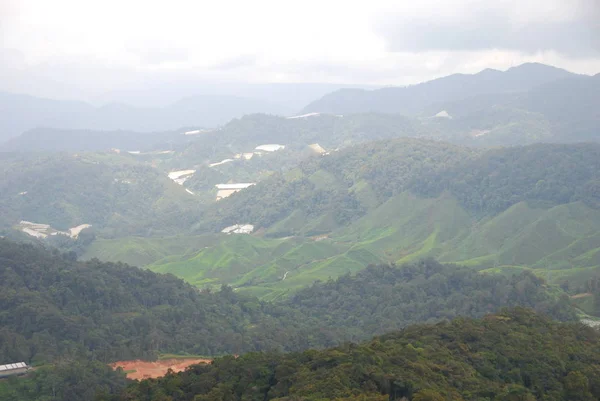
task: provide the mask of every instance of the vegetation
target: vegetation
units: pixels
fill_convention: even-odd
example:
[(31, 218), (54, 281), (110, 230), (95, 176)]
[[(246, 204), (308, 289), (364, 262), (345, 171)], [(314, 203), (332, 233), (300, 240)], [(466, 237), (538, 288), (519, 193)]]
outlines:
[[(464, 208), (477, 216), (497, 214), (522, 201), (527, 201), (537, 206), (550, 206), (582, 200), (592, 207), (598, 207), (600, 171), (600, 145), (535, 145), (479, 152), (442, 143), (410, 139), (374, 142), (363, 146), (351, 148), (313, 162), (300, 165), (298, 170), (275, 177), (225, 200), (206, 211), (201, 227), (218, 227), (239, 222), (248, 222), (267, 228), (297, 213), (309, 220), (323, 220), (327, 215), (333, 224), (321, 230), (326, 232), (345, 225), (394, 196), (406, 191), (427, 197), (436, 197), (446, 190), (458, 198)], [(306, 226), (294, 229), (293, 225), (288, 229), (296, 235), (311, 228), (310, 221)]]
[(359, 345), (348, 343), (336, 348), (319, 351), (312, 350), (294, 354), (252, 353), (236, 358), (230, 357), (219, 358), (210, 365), (196, 365), (181, 373), (132, 384), (119, 396), (103, 398), (115, 400), (193, 400), (197, 401), (240, 400), (411, 400), (592, 400), (600, 397), (600, 352), (598, 331), (580, 324), (560, 324), (521, 308), (475, 320), (460, 318), (448, 323), (412, 326), (400, 332), (388, 334)]
[(435, 195), (447, 190), (457, 197), (465, 207), (478, 213), (496, 214), (521, 201), (527, 201), (540, 205), (555, 205), (578, 201), (583, 201), (593, 207), (600, 207), (600, 146), (587, 144), (575, 145), (560, 145), (540, 144), (531, 146), (492, 150), (485, 153), (479, 158), (434, 174), (424, 175), (412, 187), (413, 191), (428, 196)]
[[(410, 262), (429, 255), (442, 261), (492, 269), (496, 272), (529, 269), (553, 283), (561, 283), (567, 276), (599, 268), (597, 235), (600, 231), (600, 193), (597, 189), (600, 178), (600, 147), (596, 145), (535, 145), (482, 152), (436, 142), (410, 139), (372, 143), (336, 152), (329, 156), (311, 160), (284, 174), (279, 174), (207, 208), (194, 228), (197, 232), (216, 231), (236, 223), (252, 223), (265, 237), (218, 237), (213, 243), (147, 262), (143, 257), (127, 259), (161, 273), (171, 272), (198, 286), (230, 284), (267, 299), (310, 285), (314, 281), (356, 272), (369, 264)], [(110, 247), (112, 253), (125, 257), (130, 242), (135, 242), (135, 255), (146, 255), (161, 247), (151, 243), (141, 244), (135, 239), (126, 239)]]
[[(0, 360), (42, 363), (64, 358), (85, 358), (106, 361), (140, 358), (152, 359), (163, 353), (213, 355), (259, 350), (297, 350), (334, 345), (348, 339), (364, 339), (388, 329), (403, 327), (408, 323), (450, 318), (462, 313), (478, 316), (505, 306), (520, 305), (532, 307), (561, 319), (573, 319), (574, 315), (567, 300), (552, 294), (542, 281), (527, 273), (511, 278), (486, 276), (469, 270), (443, 266), (431, 261), (401, 268), (373, 267), (354, 277), (346, 276), (335, 282), (319, 284), (300, 292), (292, 298), (278, 303), (263, 303), (254, 298), (235, 293), (229, 286), (218, 292), (201, 292), (171, 275), (161, 275), (120, 264), (101, 263), (96, 260), (84, 263), (74, 261), (72, 256), (49, 252), (34, 246), (0, 240), (0, 308)], [(463, 295), (464, 288), (473, 288), (473, 294)], [(371, 294), (367, 299), (363, 296), (366, 288)]]
[(3, 210), (0, 221), (4, 227), (9, 227), (23, 220), (49, 224), (56, 229), (63, 230), (82, 224), (90, 224), (105, 237), (139, 234), (165, 233), (184, 224), (197, 203), (184, 189), (167, 178), (166, 174), (136, 162), (130, 158), (113, 154), (97, 154), (61, 155), (6, 156), (0, 161), (3, 167), (3, 178), (0, 182), (0, 206)]
[(407, 189), (410, 183), (425, 174), (447, 169), (463, 160), (472, 157), (477, 153), (468, 149), (437, 142), (411, 139), (402, 139), (390, 141), (379, 141), (341, 151), (326, 157), (311, 160), (286, 174), (279, 174), (264, 182), (228, 198), (208, 209), (195, 229), (200, 231), (208, 229), (219, 230), (228, 225), (245, 222), (268, 228), (280, 221), (282, 230), (271, 230), (270, 235), (286, 236), (293, 234), (311, 235), (328, 232), (338, 227), (346, 225), (390, 197)]
[(19, 377), (11, 377), (0, 381), (0, 401), (7, 401), (71, 401), (92, 400), (99, 396), (105, 396), (117, 393), (125, 388), (127, 384), (124, 373), (120, 369), (116, 371), (102, 362), (73, 359), (56, 361), (53, 365), (40, 366), (23, 378)]

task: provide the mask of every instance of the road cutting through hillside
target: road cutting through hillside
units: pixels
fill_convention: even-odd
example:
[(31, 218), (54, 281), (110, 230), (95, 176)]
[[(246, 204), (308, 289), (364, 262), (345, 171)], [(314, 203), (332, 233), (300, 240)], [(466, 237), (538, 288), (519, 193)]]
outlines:
[(191, 365), (203, 363), (207, 364), (213, 361), (209, 359), (191, 358), (171, 358), (173, 359), (168, 359), (153, 361), (133, 360), (125, 361), (121, 361), (110, 364), (111, 368), (116, 369), (120, 367), (125, 371), (128, 379), (140, 380), (144, 379), (161, 377), (165, 375), (169, 368), (175, 372), (180, 372)]

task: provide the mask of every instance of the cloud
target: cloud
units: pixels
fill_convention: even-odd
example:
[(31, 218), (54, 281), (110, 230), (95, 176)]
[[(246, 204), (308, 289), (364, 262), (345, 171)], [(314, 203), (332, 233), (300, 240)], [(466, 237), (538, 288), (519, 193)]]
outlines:
[(254, 66), (257, 62), (257, 55), (247, 54), (229, 58), (217, 63), (211, 67), (212, 69), (225, 71), (228, 70), (233, 70), (241, 68)]
[(513, 1), (484, 2), (452, 1), (460, 12), (441, 12), (432, 7), (432, 12), (412, 15), (402, 10), (380, 17), (376, 29), (386, 41), (389, 50), (399, 52), (405, 51), (414, 52), (433, 50), (484, 50), (488, 49), (515, 50), (527, 53), (553, 50), (563, 54), (575, 57), (600, 56), (600, 3), (596, 0), (572, 0), (559, 5), (557, 1), (548, 0), (544, 1), (530, 0), (523, 2), (534, 7), (519, 8)]
[(372, 0), (365, 2), (306, 0), (297, 8), (279, 0), (224, 0), (216, 2), (181, 0), (160, 1), (136, 0), (0, 0), (0, 89), (56, 97), (103, 97), (103, 93), (137, 92), (179, 81), (225, 83), (308, 82), (379, 85), (405, 85), (459, 72), (474, 73), (486, 68), (505, 69), (530, 60), (550, 64), (581, 73), (596, 74), (600, 69), (599, 40), (600, 0)]
[(128, 50), (139, 57), (141, 62), (145, 64), (153, 65), (177, 62), (183, 62), (188, 60), (189, 54), (187, 49), (165, 46), (161, 46), (159, 47), (129, 47)]

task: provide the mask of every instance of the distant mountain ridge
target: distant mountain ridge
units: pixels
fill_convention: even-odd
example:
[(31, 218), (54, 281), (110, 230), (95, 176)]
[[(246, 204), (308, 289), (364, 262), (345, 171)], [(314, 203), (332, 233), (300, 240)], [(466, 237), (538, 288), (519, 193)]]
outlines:
[(162, 108), (142, 108), (116, 103), (112, 103), (99, 107), (83, 102), (58, 100), (34, 97), (33, 96), (0, 92), (0, 111), (3, 115), (0, 125), (0, 141), (15, 137), (28, 130), (40, 127), (46, 127), (66, 129), (109, 130), (126, 130), (148, 132), (171, 130), (186, 126), (197, 126), (214, 127), (225, 123), (232, 119), (246, 114), (259, 113), (284, 114), (290, 111), (286, 107), (266, 101), (243, 97), (220, 95), (202, 95), (186, 98)]
[(86, 129), (71, 129), (49, 128), (40, 127), (29, 130), (16, 137), (11, 139), (0, 145), (0, 152), (60, 152), (83, 151), (106, 151), (112, 148), (128, 151), (142, 151), (154, 149), (157, 145), (162, 144), (168, 145), (189, 140), (189, 136), (183, 135), (182, 131), (138, 132), (126, 130), (115, 130), (105, 131)]
[(454, 101), (483, 94), (524, 92), (540, 85), (564, 78), (573, 77), (577, 75), (562, 69), (537, 63), (529, 63), (511, 68), (504, 72), (491, 69), (486, 69), (474, 75), (456, 74), (415, 85), (395, 88), (384, 88), (376, 90), (345, 89), (331, 93), (311, 103), (304, 108), (302, 112), (324, 112), (338, 114), (369, 112), (399, 113), (409, 115), (419, 114), (422, 109), (431, 104)]

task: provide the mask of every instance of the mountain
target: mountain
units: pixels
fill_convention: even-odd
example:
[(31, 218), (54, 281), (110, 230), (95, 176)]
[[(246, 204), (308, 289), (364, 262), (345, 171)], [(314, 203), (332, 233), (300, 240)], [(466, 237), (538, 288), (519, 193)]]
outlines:
[[(424, 130), (445, 132), (447, 140), (467, 144), (488, 146), (492, 145), (527, 144), (535, 142), (555, 142), (564, 143), (571, 142), (598, 141), (600, 98), (600, 77), (574, 76), (553, 81), (533, 88), (526, 92), (506, 94), (486, 94), (449, 102), (437, 102), (424, 109), (421, 118), (425, 125)], [(435, 114), (442, 109), (453, 118), (425, 118)]]
[[(0, 360), (24, 361), (36, 367), (26, 378), (0, 380), (0, 400), (36, 400), (60, 396), (63, 400), (102, 399), (122, 390), (125, 385), (122, 371), (112, 372), (103, 363), (130, 358), (152, 359), (163, 353), (212, 356), (262, 350), (284, 357), (278, 352), (303, 350), (345, 344), (349, 340), (363, 340), (375, 334), (404, 327), (413, 322), (437, 322), (463, 315), (479, 317), (503, 307), (519, 305), (531, 307), (561, 320), (575, 320), (575, 312), (568, 298), (527, 272), (505, 277), (456, 266), (444, 266), (430, 260), (400, 267), (373, 266), (357, 275), (314, 285), (281, 302), (265, 303), (235, 292), (229, 286), (215, 292), (201, 292), (171, 275), (161, 275), (122, 264), (102, 263), (98, 261), (77, 262), (72, 255), (0, 239), (0, 306), (4, 312), (0, 316)], [(240, 361), (260, 355), (255, 353), (239, 357)], [(539, 321), (527, 312), (530, 323)]]
[(368, 91), (357, 89), (343, 89), (327, 95), (305, 107), (303, 113), (319, 112), (324, 113), (343, 114), (367, 112), (400, 113), (406, 115), (417, 115), (425, 108), (433, 103), (450, 102), (480, 95), (525, 92), (537, 86), (563, 78), (572, 77), (576, 75), (567, 71), (537, 63), (530, 63), (515, 67), (504, 72), (488, 69), (473, 75), (457, 74), (412, 86), (397, 88), (386, 88)]
[(599, 334), (594, 329), (577, 324), (560, 324), (526, 310), (516, 309), (476, 320), (460, 318), (448, 323), (412, 326), (402, 331), (388, 334), (358, 345), (350, 343), (336, 348), (288, 354), (257, 353), (234, 357), (219, 358), (209, 365), (196, 365), (180, 373), (132, 384), (119, 395), (102, 399), (109, 400), (151, 400), (168, 399), (204, 401), (235, 400), (324, 400), (369, 401), (400, 400), (537, 400), (592, 400), (600, 397), (600, 380), (596, 369), (600, 363)]
[(94, 107), (84, 102), (47, 99), (24, 95), (0, 92), (0, 111), (4, 117), (0, 126), (0, 142), (16, 136), (23, 132), (41, 125), (50, 125), (50, 126), (63, 124), (67, 119), (90, 113), (91, 113)]
[[(521, 201), (528, 201), (550, 206), (582, 200), (597, 208), (596, 182), (599, 178), (600, 144), (550, 145), (543, 144), (481, 151), (434, 141), (415, 139), (398, 139), (371, 143), (346, 149), (301, 165), (298, 170), (284, 175), (277, 175), (210, 208), (197, 229), (209, 228), (218, 229), (228, 225), (247, 221), (263, 228), (270, 228), (296, 211), (316, 220), (329, 214), (335, 223), (324, 232), (346, 225), (375, 207), (381, 206), (385, 201), (408, 190), (428, 198), (434, 198), (447, 191), (460, 200), (461, 205), (472, 213), (494, 215)], [(288, 234), (314, 235), (322, 232), (306, 228), (293, 228), (289, 226)], [(310, 224), (310, 219), (303, 219), (302, 224)]]
[(253, 113), (263, 113), (284, 114), (290, 111), (286, 108), (266, 101), (234, 96), (216, 95), (193, 96), (164, 107), (145, 108), (129, 106), (124, 104), (112, 103), (99, 107), (82, 102), (62, 101), (8, 93), (0, 93), (0, 110), (5, 117), (0, 126), (0, 141), (5, 141), (33, 128), (47, 127), (65, 129), (94, 130), (123, 130), (149, 132), (167, 131), (189, 126), (214, 127), (225, 123), (234, 118)]
[(190, 218), (190, 213), (198, 206), (193, 196), (158, 170), (136, 161), (133, 156), (111, 153), (85, 154), (36, 154), (14, 155), (6, 154), (1, 157), (2, 175), (0, 182), (0, 205), (2, 209), (0, 223), (3, 228), (8, 228), (24, 220), (35, 223), (50, 225), (52, 229), (63, 231), (84, 224), (90, 224), (105, 236), (111, 237), (117, 235), (140, 233), (149, 234), (155, 229), (181, 227), (182, 221)]
[[(0, 271), (3, 313), (1, 317), (0, 344), (14, 344), (10, 347), (0, 347), (0, 359), (33, 362), (50, 362), (68, 355), (75, 358), (86, 357), (107, 361), (135, 358), (152, 358), (161, 353), (188, 353), (208, 355), (258, 350), (296, 350), (334, 345), (350, 339), (362, 339), (415, 322), (436, 321), (454, 317), (461, 313), (471, 316), (480, 316), (503, 307), (520, 305), (535, 308), (563, 320), (572, 320), (576, 317), (567, 297), (554, 294), (543, 282), (527, 272), (509, 278), (477, 273), (470, 269), (441, 265), (433, 261), (425, 261), (400, 269), (387, 266), (373, 267), (355, 277), (346, 276), (335, 282), (314, 285), (282, 303), (262, 303), (254, 298), (237, 294), (228, 286), (214, 292), (201, 292), (171, 275), (162, 275), (121, 264), (75, 261), (72, 255), (0, 239)], [(359, 306), (365, 288), (373, 289), (368, 303), (382, 307), (375, 312), (365, 305)], [(468, 287), (478, 294), (478, 303), (461, 291)], [(407, 298), (423, 300), (419, 305), (407, 305)], [(364, 320), (364, 326), (356, 327), (353, 319)], [(397, 310), (393, 316), (383, 311), (388, 307)], [(317, 326), (322, 330), (317, 334), (308, 334)]]
[[(106, 362), (135, 358), (153, 359), (160, 353), (181, 353), (208, 355), (272, 348), (293, 349), (297, 346), (303, 348), (327, 343), (327, 337), (316, 337), (312, 343), (294, 322), (293, 316), (288, 323), (284, 315), (277, 323), (267, 313), (268, 306), (260, 304), (254, 299), (237, 295), (227, 288), (220, 292), (201, 292), (171, 275), (162, 275), (121, 264), (101, 263), (97, 260), (85, 263), (76, 262), (71, 255), (62, 255), (41, 248), (0, 239), (0, 285), (3, 294), (0, 339), (0, 359), (24, 361), (31, 363), (46, 363), (64, 359), (96, 359)], [(291, 340), (290, 334), (299, 341), (304, 337), (304, 345), (299, 345)]]
[(188, 98), (198, 94), (225, 96), (234, 96), (255, 99), (280, 105), (291, 113), (299, 110), (311, 101), (338, 89), (347, 87), (370, 88), (368, 85), (314, 83), (229, 83), (223, 82), (213, 83), (190, 80), (178, 80), (174, 82), (146, 84), (144, 88), (134, 90), (120, 89), (106, 93), (93, 99), (95, 104), (102, 104), (118, 102), (134, 105), (140, 107), (163, 107), (184, 98)]
[[(597, 144), (567, 145), (537, 145), (481, 151), (431, 141), (403, 139), (377, 142), (347, 149), (303, 163), (298, 168), (270, 177), (251, 187), (207, 207), (192, 228), (196, 233), (220, 232), (225, 227), (236, 224), (253, 224), (257, 235), (222, 236), (219, 241), (196, 250), (188, 249), (170, 256), (139, 260), (151, 269), (163, 273), (173, 273), (200, 287), (228, 284), (266, 299), (273, 299), (321, 280), (359, 271), (369, 264), (409, 262), (427, 256), (447, 262), (458, 262), (499, 272), (528, 269), (556, 284), (599, 269), (597, 237), (600, 232), (600, 216), (598, 191), (600, 148)], [(126, 258), (128, 243), (138, 256), (152, 252), (158, 243), (140, 243), (132, 239), (92, 243), (85, 257), (113, 254)]]

